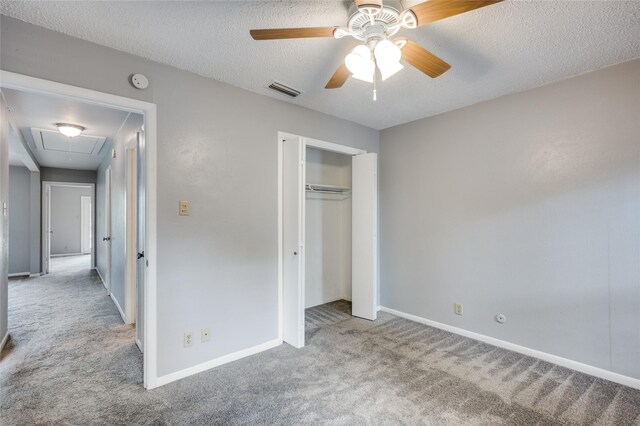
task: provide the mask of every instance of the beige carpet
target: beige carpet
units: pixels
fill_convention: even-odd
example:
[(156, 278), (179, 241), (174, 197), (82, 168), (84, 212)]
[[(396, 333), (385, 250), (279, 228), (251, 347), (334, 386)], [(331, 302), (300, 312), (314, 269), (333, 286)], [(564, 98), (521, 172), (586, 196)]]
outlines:
[(50, 276), (11, 281), (9, 289), (9, 317), (12, 339), (2, 353), (0, 364), (0, 425), (62, 424), (247, 425), (271, 424), (404, 425), (640, 425), (640, 392), (532, 358), (382, 313), (379, 320), (372, 322), (349, 317), (350, 304), (341, 301), (307, 310), (307, 347), (297, 350), (285, 345), (150, 391), (142, 389), (142, 357), (134, 344), (134, 327), (124, 325), (95, 273), (83, 266), (81, 259), (62, 258)]

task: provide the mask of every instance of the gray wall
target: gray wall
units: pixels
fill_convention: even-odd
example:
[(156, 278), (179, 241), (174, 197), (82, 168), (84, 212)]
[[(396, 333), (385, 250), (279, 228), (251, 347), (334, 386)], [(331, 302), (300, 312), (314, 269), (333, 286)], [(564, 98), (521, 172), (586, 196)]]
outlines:
[(9, 172), (8, 154), (9, 142), (8, 137), (9, 127), (8, 118), (10, 113), (2, 95), (0, 97), (0, 198), (0, 340), (4, 339), (8, 331), (8, 273), (8, 217), (4, 215), (3, 210), (4, 205), (9, 202), (8, 188)]
[(81, 196), (93, 196), (93, 189), (88, 187), (51, 186), (51, 229), (53, 233), (51, 236), (51, 255), (58, 255), (79, 254), (81, 251)]
[[(158, 137), (158, 214), (157, 219), (158, 259), (148, 259), (158, 266), (158, 374), (163, 375), (278, 338), (277, 283), (277, 134), (280, 130), (373, 151), (378, 150), (378, 132), (368, 128), (146, 60), (40, 28), (3, 16), (0, 31), (2, 68), (10, 71), (152, 102), (157, 105)], [(198, 332), (204, 326), (212, 326), (212, 341), (202, 345), (197, 338), (194, 347), (183, 349), (182, 340), (184, 331)], [(150, 88), (140, 92), (129, 85), (128, 76), (137, 72), (146, 74), (150, 81)], [(190, 200), (191, 216), (178, 217), (178, 200)]]
[[(539, 88), (381, 131), (380, 150), (381, 230), (381, 297), (384, 306), (640, 379), (640, 126), (640, 59)], [(453, 302), (464, 303), (464, 316), (454, 316)], [(498, 312), (506, 314), (508, 322), (501, 326), (492, 319)]]
[(8, 274), (26, 273), (30, 275), (30, 244), (31, 240), (30, 225), (31, 214), (30, 213), (30, 170), (25, 167), (9, 166), (9, 200), (8, 207), (9, 223)]
[(107, 266), (107, 249), (109, 245), (101, 239), (106, 236), (105, 205), (105, 171), (111, 165), (111, 210), (112, 214), (111, 221), (111, 291), (123, 310), (127, 309), (125, 305), (125, 266), (126, 232), (125, 224), (126, 216), (126, 174), (126, 158), (125, 147), (128, 141), (136, 137), (136, 133), (140, 130), (143, 123), (143, 116), (131, 113), (114, 139), (114, 143), (107, 147), (107, 152), (111, 152), (112, 147), (117, 153), (115, 160), (111, 155), (107, 155), (99, 167), (97, 174), (96, 201), (96, 220), (97, 248), (96, 255), (97, 267), (102, 277), (107, 278), (106, 270)]
[(41, 181), (63, 182), (74, 183), (96, 183), (96, 170), (81, 170), (45, 167), (41, 167), (40, 172), (41, 172)]

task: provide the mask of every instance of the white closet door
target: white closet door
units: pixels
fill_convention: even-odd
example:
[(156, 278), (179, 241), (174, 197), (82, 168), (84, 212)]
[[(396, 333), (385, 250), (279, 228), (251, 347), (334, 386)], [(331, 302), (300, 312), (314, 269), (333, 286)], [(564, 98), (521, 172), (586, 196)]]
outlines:
[(374, 321), (377, 317), (377, 231), (378, 227), (377, 206), (377, 153), (372, 153), (353, 156), (352, 166), (352, 315)]
[(283, 213), (284, 217), (283, 242), (283, 340), (293, 346), (299, 348), (304, 346), (304, 275), (304, 233), (305, 225), (304, 200), (304, 187), (305, 173), (304, 168), (305, 148), (300, 138), (293, 138), (283, 141)]

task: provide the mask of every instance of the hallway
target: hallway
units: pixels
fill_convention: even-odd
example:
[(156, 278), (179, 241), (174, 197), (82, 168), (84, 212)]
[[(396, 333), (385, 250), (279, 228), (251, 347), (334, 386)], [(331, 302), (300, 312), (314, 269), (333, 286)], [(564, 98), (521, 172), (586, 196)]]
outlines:
[[(51, 258), (50, 274), (34, 278), (10, 279), (9, 284), (9, 311), (10, 339), (0, 356), (1, 364), (0, 380), (2, 417), (8, 419), (21, 412), (18, 422), (63, 421), (55, 412), (66, 412), (63, 422), (75, 422), (67, 416), (75, 411), (85, 422), (87, 413), (96, 409), (96, 402), (105, 396), (109, 389), (125, 386), (142, 390), (142, 355), (134, 344), (135, 326), (125, 325), (96, 272), (90, 268), (90, 255)], [(115, 397), (112, 402), (116, 407), (119, 402)], [(65, 406), (73, 403), (75, 410)]]

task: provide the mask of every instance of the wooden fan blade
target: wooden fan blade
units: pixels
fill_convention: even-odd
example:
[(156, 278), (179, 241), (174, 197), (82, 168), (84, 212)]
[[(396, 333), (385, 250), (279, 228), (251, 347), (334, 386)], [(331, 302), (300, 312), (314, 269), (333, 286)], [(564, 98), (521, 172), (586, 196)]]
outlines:
[(335, 27), (314, 27), (310, 28), (299, 28), (265, 29), (253, 29), (249, 31), (254, 40), (264, 40), (287, 39), (305, 38), (328, 37), (333, 37)]
[(417, 17), (417, 25), (421, 26), (449, 17), (501, 2), (502, 0), (430, 0), (414, 6), (410, 9)]
[(439, 76), (451, 68), (451, 65), (439, 58), (419, 45), (405, 38), (406, 43), (402, 48), (402, 59), (429, 76), (435, 78)]
[(346, 66), (343, 61), (329, 81), (325, 87), (325, 89), (333, 89), (342, 87), (347, 80), (351, 75), (350, 71), (348, 70)]

